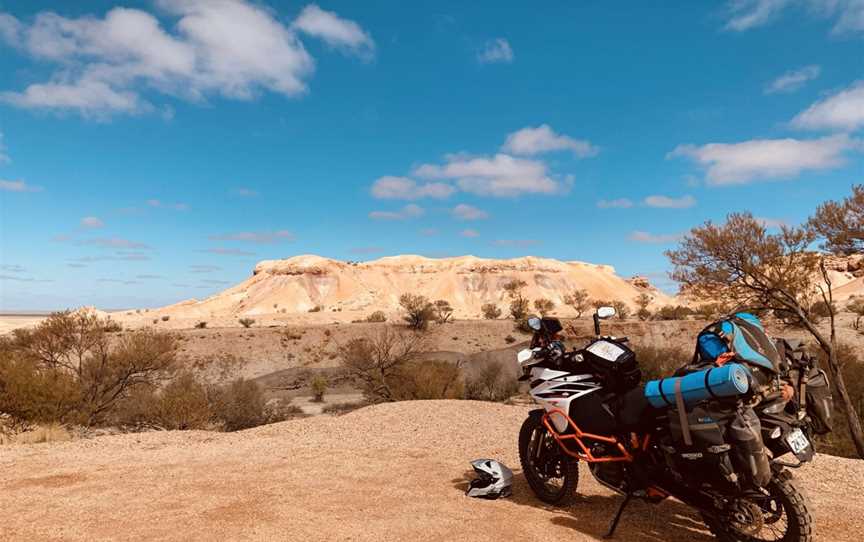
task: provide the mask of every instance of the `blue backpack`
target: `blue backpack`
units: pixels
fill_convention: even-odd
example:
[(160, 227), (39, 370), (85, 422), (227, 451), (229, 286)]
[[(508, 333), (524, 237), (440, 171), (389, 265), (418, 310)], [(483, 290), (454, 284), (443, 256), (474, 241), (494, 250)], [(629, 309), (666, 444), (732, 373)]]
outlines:
[(714, 364), (720, 355), (730, 352), (734, 353), (736, 362), (754, 365), (774, 373), (780, 372), (780, 355), (775, 346), (774, 342), (767, 334), (760, 320), (752, 314), (740, 312), (718, 321), (706, 327), (697, 337), (696, 358), (693, 362), (698, 362)]

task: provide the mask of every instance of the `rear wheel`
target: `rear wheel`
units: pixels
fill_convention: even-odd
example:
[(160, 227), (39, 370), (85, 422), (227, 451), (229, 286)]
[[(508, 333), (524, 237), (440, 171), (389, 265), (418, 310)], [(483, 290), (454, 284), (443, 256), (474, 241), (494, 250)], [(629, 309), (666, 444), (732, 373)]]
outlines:
[(753, 500), (741, 500), (734, 508), (722, 516), (703, 513), (703, 519), (713, 534), (722, 542), (813, 542), (812, 521), (807, 502), (789, 471), (780, 471), (766, 488), (769, 494), (768, 498), (759, 501)]
[(528, 484), (540, 500), (548, 504), (563, 505), (568, 504), (575, 492), (578, 482), (578, 461), (561, 450), (560, 446), (541, 421), (543, 410), (531, 411), (521, 428), (519, 438), (519, 452), (521, 465)]

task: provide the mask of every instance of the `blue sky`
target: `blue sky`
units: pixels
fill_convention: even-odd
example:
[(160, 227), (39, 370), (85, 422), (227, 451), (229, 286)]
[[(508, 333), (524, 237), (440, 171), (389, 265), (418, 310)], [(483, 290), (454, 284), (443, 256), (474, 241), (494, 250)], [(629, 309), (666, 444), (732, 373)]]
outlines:
[(469, 254), (500, 258), (534, 255), (611, 264), (623, 275), (645, 274), (668, 289), (666, 251), (689, 227), (745, 209), (772, 224), (800, 222), (824, 199), (841, 197), (864, 178), (864, 3), (859, 0), (737, 0), (730, 2), (549, 2), (540, 10), (523, 2), (304, 2), (223, 0), (89, 1), (0, 1), (0, 310), (51, 309), (90, 303), (103, 307), (152, 306), (210, 294), (247, 277), (256, 261), (307, 253), (354, 260), (406, 253), (440, 256)]

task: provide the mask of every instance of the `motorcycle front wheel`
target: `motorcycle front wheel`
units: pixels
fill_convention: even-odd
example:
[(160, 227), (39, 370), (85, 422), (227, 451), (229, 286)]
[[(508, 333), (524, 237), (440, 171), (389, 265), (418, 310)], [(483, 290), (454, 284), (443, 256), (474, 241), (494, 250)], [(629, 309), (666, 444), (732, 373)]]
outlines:
[(716, 515), (702, 512), (703, 519), (711, 532), (722, 542), (813, 542), (813, 522), (806, 499), (799, 489), (791, 474), (787, 471), (782, 471), (776, 474), (766, 489), (770, 496), (762, 502), (742, 501), (735, 509), (724, 515)]
[(567, 505), (574, 495), (578, 482), (578, 461), (562, 451), (557, 442), (542, 423), (541, 419), (544, 411), (536, 410), (531, 412), (522, 425), (519, 436), (519, 453), (521, 466), (528, 484), (540, 500), (546, 503), (556, 505)]

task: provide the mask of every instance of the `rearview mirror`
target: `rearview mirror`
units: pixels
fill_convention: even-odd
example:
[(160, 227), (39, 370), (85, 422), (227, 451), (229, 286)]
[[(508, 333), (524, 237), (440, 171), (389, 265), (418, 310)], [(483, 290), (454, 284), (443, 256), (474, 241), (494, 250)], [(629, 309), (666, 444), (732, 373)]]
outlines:
[(616, 311), (614, 307), (604, 306), (597, 309), (597, 314), (598, 318), (603, 319), (607, 319), (612, 317), (616, 315)]
[(527, 323), (528, 327), (536, 331), (540, 331), (542, 324), (540, 318), (536, 317), (532, 317), (528, 318)]

